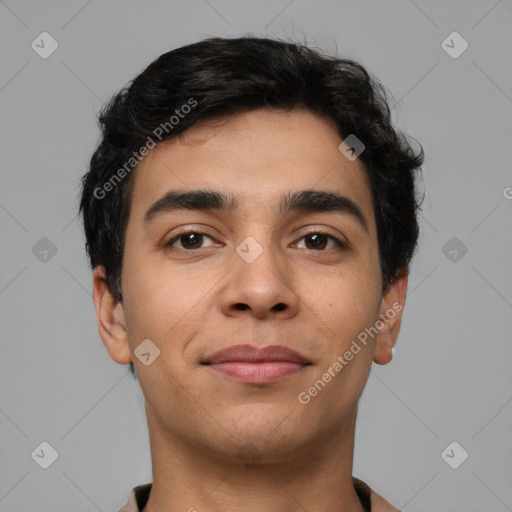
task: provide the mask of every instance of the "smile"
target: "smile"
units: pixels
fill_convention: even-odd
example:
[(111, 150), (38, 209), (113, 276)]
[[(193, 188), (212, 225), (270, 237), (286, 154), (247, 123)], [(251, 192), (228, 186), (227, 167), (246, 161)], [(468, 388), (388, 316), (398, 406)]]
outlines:
[(300, 354), (286, 347), (274, 345), (263, 348), (256, 348), (249, 345), (237, 345), (214, 353), (202, 363), (215, 372), (235, 379), (242, 382), (258, 384), (274, 382), (299, 372), (311, 364)]

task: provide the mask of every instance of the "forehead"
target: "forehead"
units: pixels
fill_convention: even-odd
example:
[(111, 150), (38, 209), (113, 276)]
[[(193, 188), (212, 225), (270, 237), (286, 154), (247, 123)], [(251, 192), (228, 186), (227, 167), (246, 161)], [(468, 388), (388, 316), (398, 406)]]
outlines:
[(218, 120), (198, 123), (179, 137), (159, 143), (139, 164), (135, 173), (132, 195), (132, 217), (142, 220), (148, 208), (164, 194), (170, 190), (196, 190), (200, 188), (228, 191), (237, 201), (237, 212), (255, 217), (267, 215), (278, 215), (283, 194), (306, 189), (328, 190), (349, 197), (364, 210), (371, 224), (373, 215), (372, 201), (368, 177), (360, 160), (350, 161), (338, 150), (341, 138), (333, 121), (304, 110), (285, 112), (259, 109)]

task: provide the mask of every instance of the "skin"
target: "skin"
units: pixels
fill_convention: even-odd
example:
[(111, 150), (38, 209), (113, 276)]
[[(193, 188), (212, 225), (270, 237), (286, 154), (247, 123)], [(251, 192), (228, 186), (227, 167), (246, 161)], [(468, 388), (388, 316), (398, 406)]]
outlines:
[[(120, 365), (133, 361), (145, 399), (153, 467), (153, 487), (145, 512), (189, 510), (210, 511), (363, 511), (352, 484), (352, 465), (357, 404), (366, 383), (372, 363), (388, 364), (401, 325), (400, 310), (306, 406), (297, 400), (298, 393), (309, 389), (362, 332), (396, 304), (405, 305), (407, 271), (400, 271), (387, 292), (382, 295), (376, 226), (368, 179), (360, 160), (350, 161), (337, 149), (341, 139), (333, 122), (306, 110), (283, 111), (255, 110), (227, 118), (221, 123), (199, 123), (180, 137), (157, 145), (141, 162), (136, 171), (122, 270), (123, 303), (116, 303), (106, 285), (103, 267), (96, 268), (92, 279), (100, 335), (111, 358)], [(277, 382), (256, 385), (243, 383), (216, 373), (199, 363), (209, 354), (229, 346), (248, 343), (258, 347), (280, 344), (302, 353), (312, 364)], [(147, 209), (169, 189), (187, 190), (200, 188), (229, 191), (239, 200), (239, 209), (231, 213), (184, 210), (165, 213), (145, 228), (143, 216)], [(353, 216), (336, 212), (318, 212), (280, 216), (275, 210), (282, 194), (307, 189), (339, 192), (357, 204), (367, 218), (368, 232)], [(145, 367), (133, 353), (143, 339), (149, 339), (161, 350), (160, 356)], [(250, 235), (264, 250), (252, 264), (244, 261), (234, 249)], [(178, 238), (173, 247), (163, 246), (183, 229), (207, 233), (195, 247)], [(326, 237), (318, 250), (306, 234), (317, 229), (350, 244), (345, 250)]]

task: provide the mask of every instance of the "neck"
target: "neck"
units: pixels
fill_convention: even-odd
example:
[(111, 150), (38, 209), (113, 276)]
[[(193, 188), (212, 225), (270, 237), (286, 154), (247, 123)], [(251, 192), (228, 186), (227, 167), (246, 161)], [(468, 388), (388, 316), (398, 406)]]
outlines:
[(180, 440), (171, 438), (148, 413), (148, 423), (152, 456), (153, 484), (148, 503), (142, 512), (229, 512), (249, 509), (253, 512), (289, 512), (325, 510), (340, 512), (364, 512), (353, 486), (352, 469), (355, 422), (355, 413), (349, 425), (338, 429), (323, 440), (309, 446), (302, 446), (277, 461), (274, 453), (259, 453), (257, 460), (245, 459), (243, 463), (235, 457), (221, 458)]

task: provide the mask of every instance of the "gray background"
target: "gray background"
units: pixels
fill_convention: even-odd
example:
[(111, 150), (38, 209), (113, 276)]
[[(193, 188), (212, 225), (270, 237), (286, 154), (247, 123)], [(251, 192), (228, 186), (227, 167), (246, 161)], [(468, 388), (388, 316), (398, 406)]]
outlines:
[[(82, 229), (76, 214), (79, 182), (99, 137), (95, 115), (107, 99), (162, 52), (210, 36), (264, 35), (295, 38), (361, 62), (392, 91), (394, 120), (422, 143), (426, 153), (422, 186), (426, 189), (419, 254), (413, 264), (403, 327), (391, 365), (374, 367), (361, 402), (355, 446), (354, 473), (404, 511), (512, 511), (512, 350), (510, 321), (512, 310), (512, 199), (512, 128), (512, 4), (511, 0), (451, 1), (230, 1), (226, 0), (158, 1), (4, 1), (0, 2), (1, 73), (0, 86), (2, 167), (0, 197), (1, 256), (0, 289), (1, 354), (0, 361), (0, 511), (116, 511), (125, 503), (133, 486), (151, 481), (149, 446), (141, 391), (126, 367), (112, 363), (99, 338), (91, 294), (91, 273), (85, 256)], [(30, 46), (42, 31), (48, 31), (60, 46), (48, 59), (42, 59)], [(440, 454), (454, 440), (470, 454), (458, 469), (450, 468)], [(58, 452), (58, 459), (45, 471), (30, 456), (43, 440)], [(440, 45), (453, 31), (459, 32), (470, 46), (455, 60)], [(58, 252), (41, 253), (45, 237), (52, 241)], [(450, 453), (453, 460), (460, 456), (459, 449)]]

